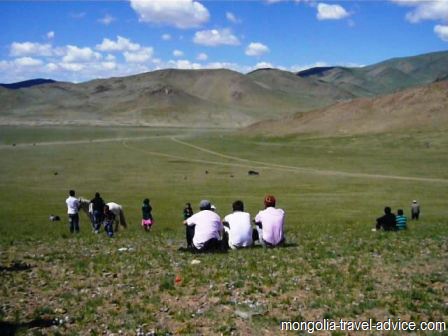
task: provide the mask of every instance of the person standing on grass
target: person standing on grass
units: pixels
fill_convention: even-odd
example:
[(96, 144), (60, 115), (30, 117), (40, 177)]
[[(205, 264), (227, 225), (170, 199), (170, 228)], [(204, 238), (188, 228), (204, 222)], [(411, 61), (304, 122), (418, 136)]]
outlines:
[(407, 227), (407, 218), (404, 214), (402, 209), (398, 209), (397, 212), (396, 220), (396, 224), (397, 230), (405, 230)]
[(272, 195), (267, 195), (264, 199), (264, 203), (265, 209), (260, 211), (256, 216), (254, 220), (256, 227), (256, 234), (254, 234), (254, 241), (257, 240), (265, 247), (273, 247), (282, 245), (285, 241), (284, 232), (284, 226), (285, 214), (284, 210), (276, 207), (276, 198)]
[(101, 226), (101, 224), (103, 220), (103, 215), (105, 203), (98, 192), (97, 193), (96, 191), (95, 196), (91, 201), (92, 213), (92, 219), (94, 232), (97, 234), (98, 233)]
[(150, 204), (150, 200), (146, 197), (143, 201), (143, 204), (141, 209), (142, 211), (142, 219), (141, 224), (145, 231), (149, 232), (153, 224), (152, 208)]
[(419, 203), (415, 200), (414, 199), (411, 205), (411, 216), (412, 220), (419, 220), (420, 211), (420, 207)]
[(79, 212), (80, 204), (79, 200), (75, 197), (75, 193), (74, 189), (69, 191), (69, 196), (66, 200), (67, 208), (67, 212), (69, 220), (69, 228), (71, 233), (79, 233), (80, 230), (79, 225)]
[(202, 200), (199, 207), (200, 211), (184, 221), (184, 224), (188, 226), (194, 226), (194, 235), (192, 241), (192, 247), (194, 251), (200, 252), (215, 251), (220, 250), (221, 244), (220, 240), (223, 228), (220, 217), (215, 212), (211, 211), (211, 203), (207, 200)]
[(228, 247), (234, 249), (245, 247), (249, 247), (253, 245), (253, 228), (252, 228), (250, 215), (248, 212), (244, 212), (244, 203), (240, 200), (236, 200), (232, 205), (233, 212), (225, 217), (223, 221), (223, 227), (224, 231), (223, 238), (223, 243), (226, 248)]
[(385, 206), (384, 212), (385, 214), (381, 217), (377, 218), (376, 222), (377, 222), (376, 226), (376, 230), (378, 230), (382, 229), (386, 231), (394, 231), (397, 229), (396, 224), (396, 215), (391, 212), (391, 208), (387, 206), (386, 208)]
[[(194, 235), (194, 226), (191, 226), (185, 225), (186, 232), (187, 248), (192, 248), (193, 246), (193, 242), (192, 242)], [(193, 216), (193, 210), (190, 203), (188, 202), (187, 202), (184, 209), (183, 210), (183, 217), (184, 221), (185, 221), (192, 216)]]
[(104, 208), (104, 227), (108, 237), (113, 237), (114, 233), (113, 229), (113, 225), (115, 220), (115, 215), (110, 209), (108, 205), (105, 205)]

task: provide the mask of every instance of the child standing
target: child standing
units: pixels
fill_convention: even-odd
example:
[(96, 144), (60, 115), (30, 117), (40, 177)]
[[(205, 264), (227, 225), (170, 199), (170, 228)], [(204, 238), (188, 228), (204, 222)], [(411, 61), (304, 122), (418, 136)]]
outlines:
[(145, 231), (150, 231), (151, 228), (153, 223), (152, 210), (152, 208), (150, 204), (150, 200), (147, 198), (143, 200), (143, 204), (141, 209), (142, 211), (142, 219), (141, 224)]
[(110, 210), (108, 205), (105, 205), (104, 208), (104, 224), (105, 230), (108, 236), (109, 237), (113, 237), (114, 233), (113, 228), (113, 224), (116, 218), (114, 213)]
[(396, 219), (396, 225), (398, 230), (403, 230), (407, 228), (407, 218), (404, 214), (402, 209), (398, 209)]
[[(194, 236), (195, 228), (196, 227), (192, 226), (185, 225), (186, 235), (187, 244), (187, 248), (191, 248), (194, 246), (193, 245), (192, 241)], [(190, 203), (186, 203), (184, 210), (183, 208), (183, 213), (184, 221), (186, 220), (193, 215), (193, 210)]]

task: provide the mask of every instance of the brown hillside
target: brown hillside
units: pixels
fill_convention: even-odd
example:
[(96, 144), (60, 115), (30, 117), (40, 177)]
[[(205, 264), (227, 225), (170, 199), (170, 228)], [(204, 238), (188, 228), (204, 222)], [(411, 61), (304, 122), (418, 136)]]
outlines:
[(307, 133), (316, 133), (329, 135), (344, 134), (354, 134), (377, 133), (398, 130), (441, 129), (448, 128), (448, 81), (443, 81), (424, 86), (410, 89), (393, 94), (374, 98), (361, 98), (338, 103), (325, 108), (316, 110), (306, 113), (298, 113), (293, 116), (276, 121), (264, 121), (253, 125), (247, 128), (248, 132), (272, 135), (281, 135)]

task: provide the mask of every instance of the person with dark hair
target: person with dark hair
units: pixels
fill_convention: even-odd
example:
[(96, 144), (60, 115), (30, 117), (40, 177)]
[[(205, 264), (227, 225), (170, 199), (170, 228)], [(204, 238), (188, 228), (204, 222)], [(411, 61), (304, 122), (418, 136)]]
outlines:
[[(191, 226), (185, 225), (186, 236), (187, 244), (187, 248), (193, 248), (193, 243), (194, 231), (195, 227)], [(190, 203), (186, 202), (184, 210), (183, 208), (183, 215), (184, 221), (185, 221), (193, 215), (193, 210)]]
[(396, 224), (397, 230), (405, 230), (407, 227), (407, 218), (405, 215), (404, 217), (404, 213), (402, 209), (398, 209), (397, 212), (396, 220)]
[(385, 206), (384, 212), (385, 214), (381, 217), (377, 218), (376, 222), (376, 230), (378, 230), (382, 229), (386, 231), (395, 231), (396, 229), (396, 215), (391, 212), (391, 208), (387, 206), (386, 208)]
[(199, 205), (200, 211), (184, 221), (184, 224), (188, 226), (194, 226), (194, 235), (192, 241), (192, 249), (199, 252), (214, 251), (219, 250), (221, 246), (220, 240), (223, 228), (220, 217), (215, 212), (211, 211), (211, 203), (207, 200), (202, 200)]
[(419, 220), (420, 211), (420, 207), (419, 203), (415, 200), (414, 199), (411, 205), (411, 216), (412, 220)]
[(108, 237), (113, 237), (114, 233), (113, 228), (113, 224), (115, 220), (115, 215), (110, 209), (108, 205), (105, 205), (104, 208), (104, 227)]
[(154, 222), (152, 214), (152, 208), (150, 204), (150, 200), (146, 197), (143, 201), (143, 204), (141, 209), (142, 211), (142, 219), (141, 224), (145, 231), (150, 231), (151, 228)]
[(266, 247), (273, 247), (281, 245), (285, 242), (284, 231), (284, 226), (285, 214), (284, 210), (276, 207), (276, 198), (272, 195), (267, 195), (264, 199), (264, 203), (265, 209), (260, 211), (256, 216), (254, 220), (256, 227), (256, 234), (254, 234), (254, 241), (259, 240), (262, 245)]
[(75, 193), (74, 189), (69, 191), (69, 196), (66, 200), (67, 208), (67, 212), (69, 219), (69, 228), (71, 233), (79, 233), (80, 230), (79, 225), (79, 212), (80, 204), (79, 200), (75, 197)]
[(101, 224), (103, 220), (103, 215), (105, 203), (103, 199), (101, 198), (100, 193), (96, 192), (94, 197), (90, 202), (92, 209), (92, 220), (93, 228), (95, 233), (98, 233), (101, 226)]
[(223, 221), (223, 227), (224, 231), (223, 240), (224, 247), (230, 247), (231, 249), (235, 249), (244, 247), (248, 247), (253, 245), (253, 238), (252, 240), (253, 230), (251, 224), (250, 215), (248, 212), (244, 212), (244, 203), (240, 200), (236, 200), (232, 205), (233, 212), (225, 217)]

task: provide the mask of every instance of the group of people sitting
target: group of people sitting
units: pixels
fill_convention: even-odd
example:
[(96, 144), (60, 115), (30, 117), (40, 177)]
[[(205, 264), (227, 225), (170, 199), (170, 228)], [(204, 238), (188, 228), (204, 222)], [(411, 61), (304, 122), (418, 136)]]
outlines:
[[(404, 214), (403, 209), (397, 209), (397, 216), (392, 212), (391, 208), (387, 206), (384, 210), (384, 215), (376, 219), (376, 230), (392, 231), (396, 231), (405, 230), (407, 227), (407, 218)], [(413, 200), (411, 207), (411, 214), (413, 220), (418, 220), (420, 213), (420, 206), (416, 200)]]
[(252, 225), (251, 217), (249, 213), (244, 211), (244, 203), (240, 200), (233, 202), (232, 207), (233, 211), (221, 220), (213, 206), (208, 200), (202, 200), (199, 205), (200, 211), (194, 214), (190, 203), (187, 203), (184, 212), (184, 224), (186, 227), (186, 234), (187, 248), (181, 248), (181, 250), (190, 250), (194, 252), (221, 251), (229, 249), (236, 249), (250, 247), (257, 241), (263, 246), (268, 247), (281, 246), (285, 241), (284, 230), (285, 211), (276, 207), (276, 201), (275, 197), (271, 195), (267, 195), (264, 199), (264, 209), (258, 212), (253, 221), (255, 226)]

